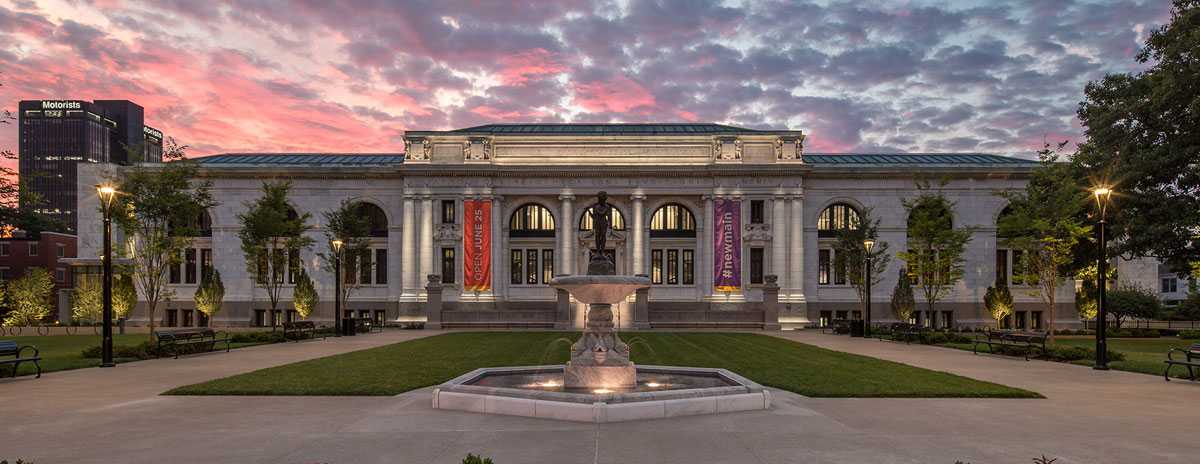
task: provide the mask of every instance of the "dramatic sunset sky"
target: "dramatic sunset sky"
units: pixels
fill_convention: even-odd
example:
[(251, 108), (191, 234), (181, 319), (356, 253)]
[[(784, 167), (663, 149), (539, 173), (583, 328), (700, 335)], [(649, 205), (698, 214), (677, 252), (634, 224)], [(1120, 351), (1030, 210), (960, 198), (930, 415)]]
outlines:
[[(1139, 69), (1134, 57), (1146, 34), (1169, 19), (1169, 1), (899, 1), (877, 8), (872, 1), (824, 2), (641, 0), (500, 1), (478, 0), (386, 1), (162, 0), (144, 3), (125, 0), (0, 0), (0, 105), (14, 111), (20, 99), (130, 99), (147, 108), (147, 122), (192, 148), (192, 155), (249, 151), (322, 152), (399, 152), (403, 130), (449, 129), (491, 122), (600, 122), (705, 121), (753, 127), (800, 129), (808, 133), (809, 152), (884, 151), (979, 151), (1030, 155), (1045, 139), (1075, 139), (1081, 133), (1074, 115), (1084, 84), (1105, 74)], [(0, 147), (17, 150), (15, 124), (0, 126)]]

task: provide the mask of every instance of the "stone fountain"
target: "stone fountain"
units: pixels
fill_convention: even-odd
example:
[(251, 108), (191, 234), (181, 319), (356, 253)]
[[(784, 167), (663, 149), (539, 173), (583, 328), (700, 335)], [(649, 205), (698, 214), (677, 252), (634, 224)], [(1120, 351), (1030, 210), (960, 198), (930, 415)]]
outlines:
[(554, 278), (549, 285), (568, 292), (577, 301), (588, 305), (587, 319), (582, 336), (570, 347), (570, 362), (565, 365), (481, 368), (438, 386), (433, 392), (433, 408), (591, 422), (608, 422), (765, 409), (769, 408), (770, 394), (758, 384), (724, 369), (663, 366), (636, 366), (630, 360), (630, 346), (621, 340), (614, 326), (612, 306), (626, 300), (636, 290), (650, 286), (649, 277), (616, 275), (615, 264), (603, 254), (609, 226), (611, 208), (605, 192), (600, 192), (592, 210), (595, 247), (591, 252), (586, 275), (567, 275)]

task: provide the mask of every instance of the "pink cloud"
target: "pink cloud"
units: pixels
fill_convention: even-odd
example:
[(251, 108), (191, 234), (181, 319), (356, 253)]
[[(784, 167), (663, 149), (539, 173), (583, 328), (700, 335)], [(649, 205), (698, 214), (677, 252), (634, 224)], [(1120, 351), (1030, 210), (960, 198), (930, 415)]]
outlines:
[(656, 104), (656, 100), (653, 94), (644, 87), (628, 77), (623, 75), (619, 75), (611, 79), (577, 83), (574, 88), (574, 101), (590, 112), (626, 112), (640, 108), (653, 108)]

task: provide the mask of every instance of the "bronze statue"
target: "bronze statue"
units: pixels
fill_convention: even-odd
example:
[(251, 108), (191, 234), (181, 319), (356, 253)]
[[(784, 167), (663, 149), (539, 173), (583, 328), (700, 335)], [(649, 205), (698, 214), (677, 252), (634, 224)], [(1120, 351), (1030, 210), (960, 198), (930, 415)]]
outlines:
[(601, 191), (598, 195), (597, 201), (591, 208), (591, 213), (593, 224), (593, 230), (595, 242), (595, 248), (593, 251), (593, 259), (597, 259), (604, 256), (604, 252), (607, 235), (611, 225), (610, 220), (612, 207), (607, 202), (607, 192)]

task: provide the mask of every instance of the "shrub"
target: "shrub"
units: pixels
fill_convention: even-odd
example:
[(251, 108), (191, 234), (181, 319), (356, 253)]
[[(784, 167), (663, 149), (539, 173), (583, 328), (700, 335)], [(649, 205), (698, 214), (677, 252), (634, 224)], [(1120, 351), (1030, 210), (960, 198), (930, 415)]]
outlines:
[[(152, 341), (145, 341), (137, 345), (114, 345), (113, 350), (114, 358), (130, 358), (143, 360), (153, 358), (158, 356), (157, 347)], [(101, 346), (97, 345), (84, 349), (81, 354), (83, 358), (92, 359), (98, 359), (102, 357)]]
[(1186, 339), (1200, 339), (1200, 330), (1180, 330), (1179, 333), (1179, 338)]
[[(1088, 347), (1060, 345), (1050, 345), (1047, 352), (1044, 357), (1049, 360), (1061, 362), (1067, 362), (1090, 359), (1094, 359), (1096, 355), (1095, 349)], [(1109, 349), (1108, 356), (1109, 361), (1121, 361), (1125, 360), (1125, 354)]]
[(1159, 338), (1161, 334), (1158, 329), (1134, 328), (1126, 328), (1124, 329), (1111, 329), (1105, 332), (1107, 337), (1120, 338)]
[(239, 332), (231, 334), (230, 339), (232, 343), (276, 343), (286, 341), (282, 332), (276, 332), (256, 331), (254, 332)]
[(494, 464), (490, 458), (485, 458), (478, 456), (469, 453), (466, 458), (463, 459), (462, 464)]

